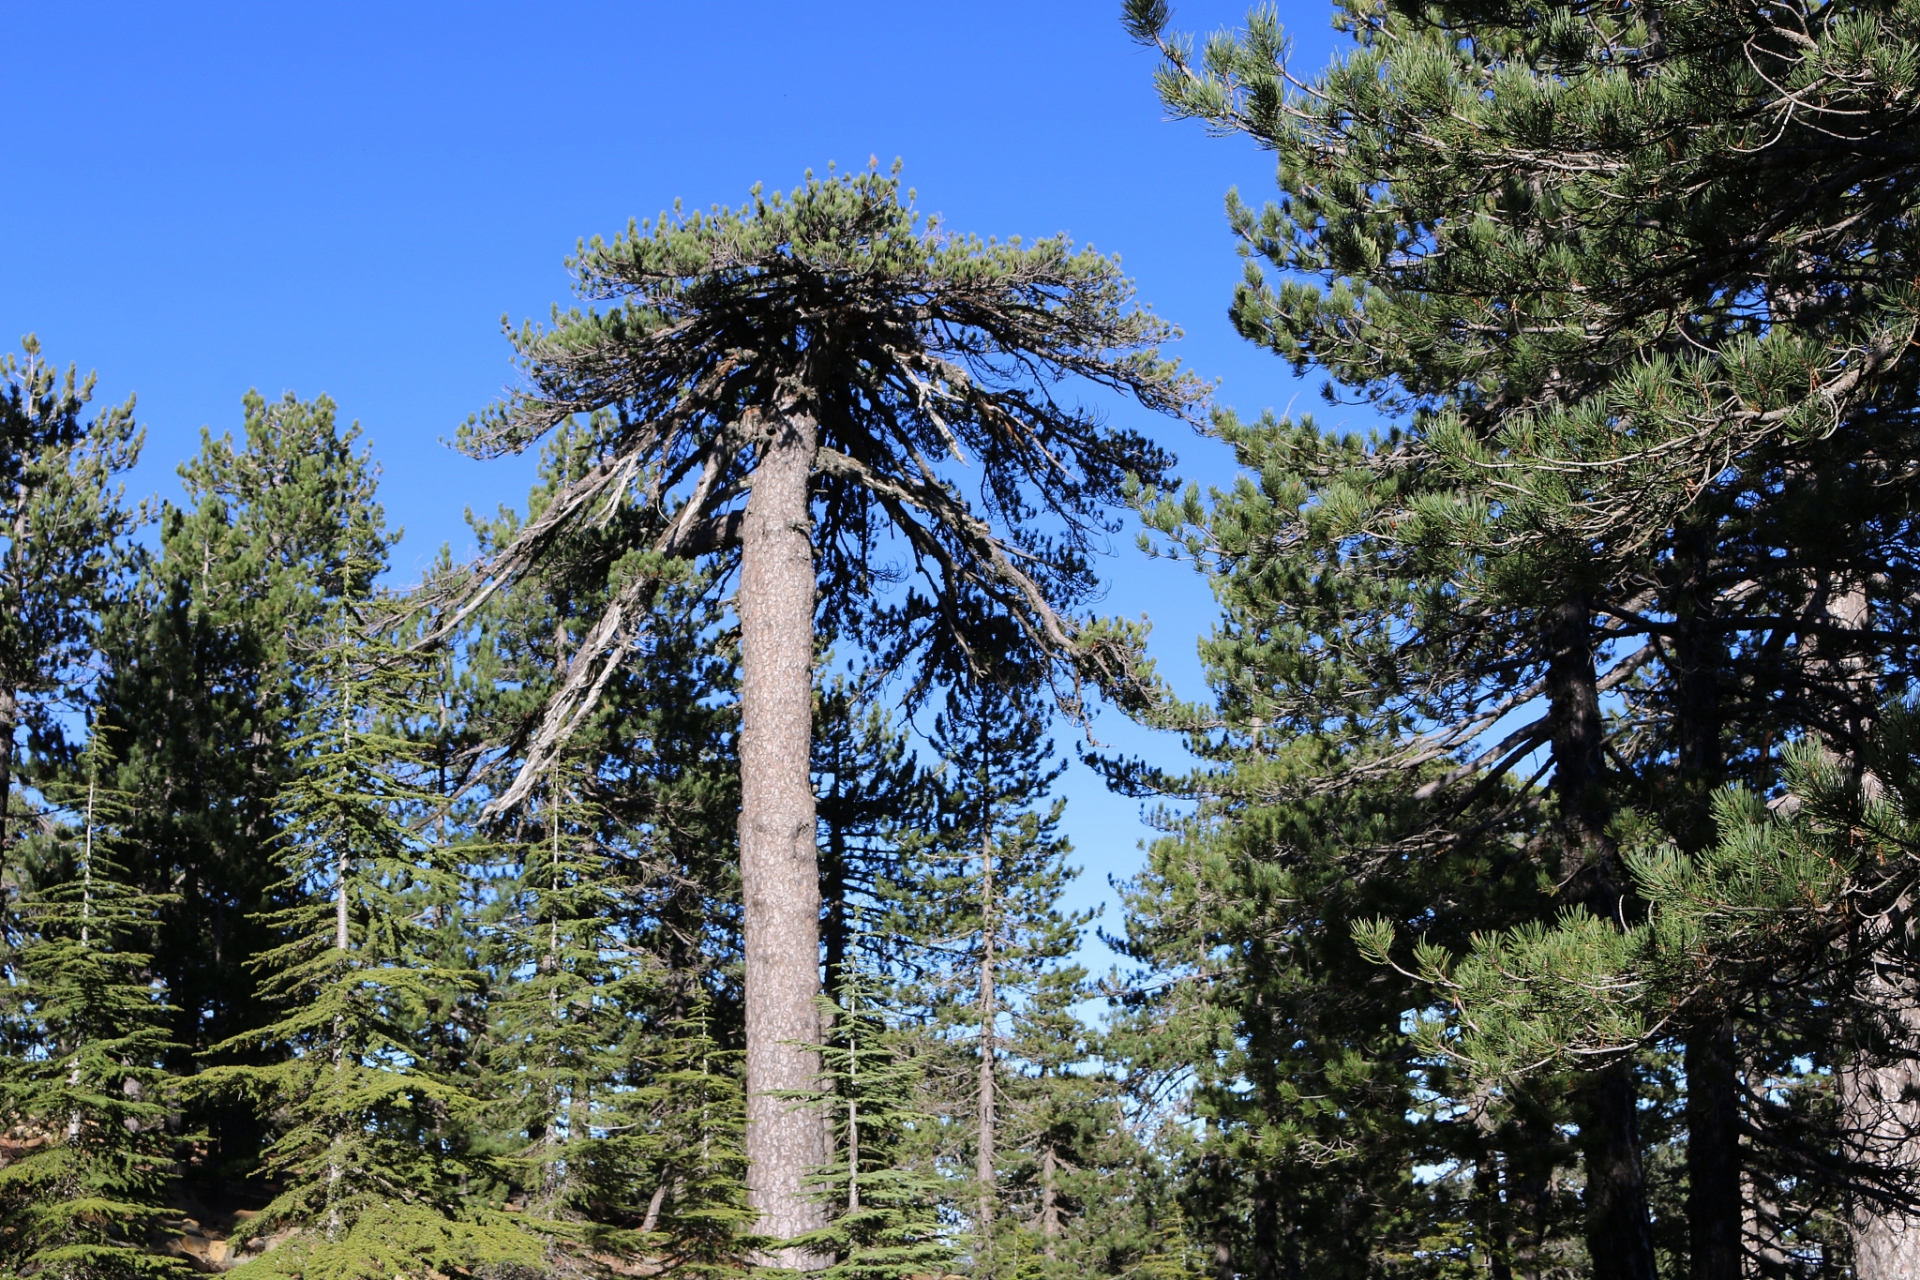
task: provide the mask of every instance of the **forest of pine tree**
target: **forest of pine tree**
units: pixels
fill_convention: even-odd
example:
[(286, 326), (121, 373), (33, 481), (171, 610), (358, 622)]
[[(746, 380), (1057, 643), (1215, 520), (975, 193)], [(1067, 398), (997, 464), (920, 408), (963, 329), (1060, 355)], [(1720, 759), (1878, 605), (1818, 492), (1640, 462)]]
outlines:
[[(583, 240), (568, 263), (579, 305), (506, 333), (518, 377), (454, 435), (470, 458), (538, 455), (525, 505), (467, 514), (476, 558), (441, 549), (417, 581), (398, 573), (374, 449), (330, 397), (246, 393), (179, 466), (174, 499), (129, 498), (143, 428), (29, 336), (0, 370), (0, 1277), (486, 1280), (634, 1276), (859, 1280), (1898, 1280), (1920, 1276), (1920, 18), (1913, 1), (1608, 0), (1543, 8), (1496, 0), (1335, 0), (1338, 57), (1305, 69), (1271, 8), (1197, 38), (1163, 0), (1125, 0), (1118, 22), (1156, 66), (1143, 96), (1273, 159), (1273, 193), (1225, 198), (1245, 272), (1219, 287), (1237, 334), (1379, 428), (1237, 410), (1171, 353), (1180, 331), (1138, 299), (1118, 260), (1064, 237), (987, 239), (948, 229), (878, 164)], [(1207, 689), (1176, 689), (1148, 657), (1149, 623), (1101, 613), (1128, 554), (1181, 562), (1213, 595), (1198, 650)], [(1085, 907), (1065, 799), (1074, 759), (1153, 825), (1107, 916)], [(1231, 451), (1238, 478), (1208, 490), (1184, 478), (1173, 443)], [(1158, 752), (1104, 746), (1100, 717), (1129, 718)]]

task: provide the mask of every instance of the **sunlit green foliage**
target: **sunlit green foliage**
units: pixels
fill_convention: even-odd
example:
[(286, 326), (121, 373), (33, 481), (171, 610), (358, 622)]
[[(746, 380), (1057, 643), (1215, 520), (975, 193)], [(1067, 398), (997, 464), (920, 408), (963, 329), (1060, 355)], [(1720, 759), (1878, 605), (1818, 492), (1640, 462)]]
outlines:
[(17, 1154), (0, 1171), (0, 1261), (10, 1274), (77, 1280), (120, 1280), (188, 1274), (183, 1262), (151, 1251), (148, 1238), (169, 1214), (165, 1201), (177, 1138), (167, 1123), (175, 1082), (165, 1070), (167, 993), (145, 975), (150, 957), (140, 949), (152, 938), (162, 900), (128, 885), (119, 863), (129, 811), (127, 797), (105, 785), (113, 766), (97, 733), (79, 760), (80, 785), (50, 788), (47, 799), (59, 806), (29, 843), (46, 883), (24, 897), (8, 931), (23, 940), (13, 955), (3, 1001), (7, 1040), (28, 1052), (8, 1060), (0, 1077), (0, 1101)]

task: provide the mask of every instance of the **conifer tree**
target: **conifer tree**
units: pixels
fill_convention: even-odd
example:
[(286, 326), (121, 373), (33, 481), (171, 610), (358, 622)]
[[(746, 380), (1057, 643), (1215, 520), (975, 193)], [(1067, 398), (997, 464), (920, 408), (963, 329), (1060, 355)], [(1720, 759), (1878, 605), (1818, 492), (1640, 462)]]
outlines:
[(1594, 932), (1583, 920), (1486, 938), (1462, 956), (1431, 947), (1419, 953), (1429, 981), (1450, 991), (1471, 1018), (1457, 1029), (1436, 1018), (1421, 1029), (1429, 1045), (1447, 1037), (1451, 1053), (1493, 1077), (1510, 1076), (1544, 1060), (1579, 1058), (1648, 1040), (1685, 1009), (1708, 1002), (1740, 1012), (1749, 1071), (1764, 1072), (1771, 1096), (1747, 1104), (1746, 1120), (1765, 1140), (1748, 1153), (1749, 1248), (1762, 1267), (1839, 1275), (1860, 1264), (1860, 1217), (1903, 1202), (1910, 1173), (1900, 1155), (1914, 1124), (1904, 1094), (1877, 1097), (1864, 1129), (1847, 1114), (1850, 1063), (1904, 1075), (1912, 1052), (1902, 1008), (1884, 999), (1886, 982), (1913, 978), (1912, 940), (1879, 924), (1900, 912), (1916, 881), (1914, 813), (1920, 812), (1920, 717), (1911, 705), (1896, 705), (1881, 718), (1857, 761), (1843, 760), (1819, 742), (1797, 742), (1785, 754), (1782, 804), (1737, 785), (1714, 796), (1715, 846), (1695, 856), (1651, 830), (1634, 846), (1631, 870), (1648, 906), (1645, 920), (1623, 934)]
[(1174, 1280), (1203, 1274), (1204, 1241), (1194, 1232), (1181, 1206), (1178, 1155), (1182, 1137), (1176, 1124), (1159, 1124), (1127, 1095), (1124, 1083), (1083, 1068), (1083, 1072), (1028, 1077), (1012, 1095), (1019, 1145), (1012, 1162), (1013, 1188), (1031, 1215), (1003, 1230), (997, 1248), (1000, 1273), (1024, 1277), (1145, 1276)]
[[(598, 818), (597, 835), (626, 885), (618, 921), (627, 945), (659, 967), (717, 992), (738, 948), (739, 896), (734, 841), (739, 806), (731, 657), (705, 580), (694, 575), (660, 583), (658, 607), (632, 637), (635, 660), (608, 673), (594, 703), (571, 728), (568, 747)], [(633, 568), (627, 551), (645, 514), (629, 503), (608, 511), (606, 521), (553, 542), (539, 570), (502, 589), (467, 620), (455, 716), (460, 764), (452, 788), (478, 805), (496, 798), (524, 765), (541, 725), (541, 712), (562, 682), (577, 648)], [(571, 484), (601, 463), (586, 429), (567, 428), (544, 451), (542, 475), (529, 497), (527, 520), (539, 521)], [(504, 511), (493, 521), (474, 521), (482, 549), (491, 554), (512, 543), (526, 524), (518, 514)], [(662, 1027), (686, 1015), (692, 990), (683, 986), (662, 995), (677, 1006), (664, 1013)], [(483, 825), (494, 821), (484, 809), (468, 818)], [(734, 1018), (716, 1010), (717, 1026)]]
[[(514, 339), (530, 385), (463, 435), (464, 447), (482, 456), (520, 450), (571, 416), (599, 412), (594, 464), (488, 564), (480, 596), (526, 571), (561, 536), (627, 501), (650, 522), (619, 590), (579, 646), (503, 808), (532, 788), (548, 754), (643, 628), (665, 560), (739, 553), (741, 856), (746, 959), (748, 1143), (754, 1199), (768, 1236), (789, 1239), (818, 1224), (802, 1180), (825, 1151), (818, 1119), (773, 1104), (773, 1093), (808, 1089), (818, 1064), (800, 1045), (817, 1042), (818, 873), (809, 750), (816, 616), (876, 640), (887, 667), (922, 649), (929, 683), (1025, 652), (1025, 667), (1124, 687), (1135, 673), (1131, 633), (1075, 616), (1093, 583), (1086, 557), (1103, 516), (1131, 478), (1159, 481), (1167, 458), (1144, 438), (1058, 401), (1051, 385), (1077, 379), (1133, 395), (1151, 409), (1183, 413), (1201, 389), (1157, 354), (1172, 329), (1130, 304), (1130, 288), (1111, 261), (1057, 239), (987, 244), (922, 228), (893, 178), (874, 173), (808, 184), (735, 211), (673, 216), (585, 246), (574, 263), (583, 296), (617, 302), (608, 312), (557, 314), (551, 332), (528, 328)], [(908, 547), (915, 573), (897, 601), (881, 606), (872, 592), (877, 547), (891, 535)], [(963, 497), (946, 455), (977, 469), (978, 503)]]
[(91, 655), (100, 613), (107, 606), (125, 561), (121, 540), (133, 527), (135, 515), (124, 507), (114, 477), (135, 465), (143, 438), (133, 418), (133, 399), (86, 419), (95, 377), (77, 380), (72, 366), (63, 374), (43, 359), (37, 339), (24, 338), (21, 355), (0, 357), (0, 535), (0, 860), (7, 855), (18, 733), (23, 728), (42, 739), (58, 738), (56, 701), (83, 679), (82, 662)]
[[(1256, 643), (1266, 597), (1258, 575), (1233, 573), (1217, 579), (1228, 616), (1203, 648), (1223, 713), (1235, 726), (1190, 740), (1207, 765), (1188, 779), (1161, 778), (1156, 789), (1194, 802), (1149, 849), (1148, 869), (1129, 885), (1124, 952), (1140, 963), (1104, 1052), (1127, 1065), (1142, 1091), (1183, 1103), (1189, 1134), (1174, 1145), (1184, 1217), (1217, 1274), (1416, 1275), (1420, 1256), (1533, 1276), (1584, 1262), (1565, 1128), (1572, 1123), (1560, 1082), (1526, 1082), (1502, 1096), (1479, 1095), (1447, 1056), (1425, 1053), (1404, 1034), (1403, 1017), (1432, 999), (1419, 980), (1369, 964), (1351, 937), (1353, 921), (1388, 918), (1436, 944), (1464, 945), (1476, 932), (1528, 919), (1538, 908), (1540, 867), (1524, 850), (1526, 827), (1502, 816), (1498, 799), (1468, 814), (1484, 831), (1435, 850), (1422, 836), (1430, 818), (1411, 794), (1421, 779), (1328, 791), (1315, 785), (1335, 759), (1325, 743), (1270, 738), (1234, 713), (1241, 698), (1277, 687), (1268, 668), (1238, 662)], [(1441, 1172), (1416, 1179), (1417, 1165)]]
[[(265, 1012), (250, 961), (277, 940), (261, 913), (279, 904), (271, 889), (283, 877), (271, 851), (284, 818), (277, 802), (291, 775), (304, 712), (313, 694), (302, 671), (340, 597), (363, 592), (398, 535), (386, 528), (377, 495), (378, 470), (356, 425), (340, 423), (332, 400), (267, 399), (251, 392), (244, 398), (241, 436), (203, 434), (198, 454), (179, 469), (185, 501), (161, 506), (157, 551), (144, 559), (134, 588), (105, 617), (97, 712), (117, 763), (116, 787), (132, 796), (127, 873), (136, 884), (172, 895), (151, 945), (155, 973), (166, 983), (174, 1006), (170, 1068), (181, 1075), (198, 1070), (209, 1047), (262, 1024)], [(186, 1098), (189, 1126), (208, 1135), (210, 1147), (188, 1174), (211, 1199), (231, 1198), (257, 1162), (262, 1136), (251, 1107)]]
[(256, 1043), (284, 1047), (290, 1055), (264, 1064), (217, 1065), (195, 1079), (197, 1090), (235, 1092), (258, 1099), (283, 1117), (265, 1159), (284, 1189), (248, 1225), (251, 1238), (291, 1227), (294, 1238), (245, 1264), (249, 1274), (383, 1276), (412, 1268), (540, 1261), (539, 1242), (493, 1219), (474, 1220), (456, 1201), (461, 1158), (456, 1130), (472, 1099), (422, 1065), (422, 1013), (438, 990), (466, 979), (434, 964), (431, 928), (422, 918), (426, 898), (452, 875), (423, 820), (440, 801), (427, 786), (431, 764), (407, 729), (418, 708), (418, 660), (360, 617), (373, 604), (364, 591), (335, 605), (324, 647), (303, 655), (311, 701), (297, 748), (301, 763), (281, 797), (284, 820), (279, 849), (290, 905), (271, 917), (286, 940), (256, 958), (279, 1017), (215, 1051)]
[(76, 1280), (119, 1280), (190, 1274), (184, 1261), (156, 1251), (151, 1240), (164, 1216), (176, 1139), (166, 1123), (174, 1084), (164, 1066), (167, 1012), (164, 992), (147, 977), (148, 956), (140, 949), (155, 927), (160, 900), (126, 883), (116, 857), (128, 817), (127, 797), (111, 788), (112, 762), (97, 731), (77, 761), (82, 784), (47, 788), (58, 810), (32, 854), (51, 882), (25, 896), (15, 928), (22, 940), (12, 957), (4, 1009), (14, 1047), (0, 1079), (0, 1098), (11, 1129), (27, 1148), (0, 1170), (0, 1260), (9, 1274)]
[(504, 916), (494, 928), (492, 964), (499, 976), (488, 1009), (493, 1043), (487, 1065), (506, 1092), (512, 1129), (526, 1144), (510, 1158), (530, 1216), (550, 1220), (565, 1234), (568, 1221), (592, 1220), (587, 1202), (607, 1189), (582, 1183), (593, 1163), (584, 1154), (596, 1130), (608, 1126), (609, 1093), (625, 1073), (632, 1046), (625, 1025), (634, 1012), (648, 1007), (643, 988), (657, 980), (626, 949), (616, 930), (621, 881), (599, 838), (600, 816), (583, 792), (589, 784), (576, 759), (564, 757), (555, 763), (542, 801), (529, 824), (533, 838), (521, 845), (518, 876), (498, 904)]
[[(1569, 924), (1600, 960), (1640, 908), (1611, 826), (1651, 817), (1692, 858), (1713, 847), (1710, 795), (1731, 777), (1769, 786), (1780, 743), (1800, 732), (1853, 744), (1870, 721), (1875, 681), (1911, 667), (1900, 635), (1911, 591), (1868, 566), (1901, 563), (1911, 500), (1897, 469), (1915, 401), (1907, 341), (1919, 312), (1901, 263), (1911, 256), (1908, 89), (1915, 32), (1904, 10), (1696, 3), (1551, 11), (1500, 5), (1342, 7), (1355, 48), (1312, 82), (1293, 77), (1279, 24), (1267, 10), (1200, 51), (1166, 34), (1167, 6), (1146, 0), (1126, 6), (1129, 27), (1166, 54), (1159, 85), (1169, 107), (1274, 147), (1284, 199), (1260, 211), (1229, 202), (1251, 268), (1233, 306), (1242, 333), (1404, 421), (1407, 430), (1365, 450), (1289, 424), (1262, 428), (1278, 468), (1262, 477), (1269, 501), (1296, 510), (1327, 575), (1378, 602), (1312, 621), (1326, 675), (1350, 663), (1354, 683), (1403, 716), (1387, 764), (1451, 756), (1458, 774), (1430, 795), (1470, 794), (1548, 746), (1564, 901), (1615, 927)], [(1742, 1211), (1738, 1009), (1699, 1004), (1669, 1024), (1685, 1060), (1687, 1251), (1700, 1280), (1739, 1274)], [(1584, 1122), (1591, 1250), (1599, 1274), (1652, 1275), (1629, 1060), (1622, 1051), (1594, 1070)], [(1539, 713), (1501, 742), (1482, 736), (1530, 703)], [(1396, 631), (1418, 678), (1382, 667)], [(1391, 603), (1394, 581), (1451, 585)], [(1609, 723), (1601, 697), (1611, 686), (1628, 709)]]
[(824, 1272), (835, 1280), (894, 1280), (949, 1271), (950, 1251), (939, 1222), (941, 1178), (913, 1155), (925, 1149), (924, 1134), (935, 1122), (925, 1106), (924, 1078), (926, 1038), (920, 1031), (889, 1016), (882, 1000), (882, 986), (860, 962), (861, 947), (854, 949), (839, 983), (840, 1003), (821, 1002), (828, 1039), (820, 1045), (823, 1088), (781, 1096), (784, 1105), (815, 1108), (827, 1117), (833, 1142), (831, 1159), (812, 1173), (812, 1192), (826, 1208), (827, 1226), (805, 1239), (805, 1248), (833, 1262)]
[(850, 947), (861, 937), (888, 954), (867, 958), (869, 964), (899, 957), (893, 939), (854, 930), (855, 913), (880, 911), (911, 874), (906, 847), (916, 836), (937, 826), (937, 795), (930, 776), (877, 695), (877, 682), (870, 673), (853, 678), (837, 673), (817, 687), (812, 747), (821, 876), (823, 966), (829, 996), (838, 999), (837, 982), (849, 965)]
[[(1123, 1093), (1115, 1081), (1097, 1072), (1097, 1039), (1078, 1011), (1097, 994), (1084, 965), (1043, 954), (1032, 959), (1053, 962), (1035, 971), (1031, 960), (1014, 981), (1000, 984), (1003, 990), (1019, 992), (1004, 1040), (1006, 1069), (999, 1100), (1001, 1145), (995, 1159), (993, 1191), (1008, 1212), (994, 1216), (983, 1228), (994, 1235), (989, 1251), (993, 1259), (1007, 1262), (995, 1270), (1007, 1275), (1058, 1274), (1084, 1265), (1084, 1254), (1068, 1245), (1068, 1237), (1103, 1197), (1113, 1197), (1113, 1183), (1103, 1184), (1099, 1147), (1116, 1140), (1122, 1146), (1134, 1145), (1119, 1110)], [(1143, 1170), (1153, 1158), (1139, 1151)]]
[[(894, 912), (915, 944), (909, 965), (937, 1033), (970, 1039), (970, 1123), (973, 1193), (964, 1209), (973, 1223), (973, 1274), (996, 1276), (1007, 1146), (1002, 1128), (1008, 1117), (1010, 1084), (1021, 1068), (1015, 1052), (1024, 1040), (1039, 1048), (1062, 1031), (1063, 1000), (1084, 994), (1085, 974), (1068, 963), (1092, 914), (1063, 912), (1060, 897), (1074, 873), (1065, 863), (1070, 849), (1058, 829), (1065, 802), (1048, 794), (1066, 766), (1053, 762), (1043, 711), (1018, 690), (985, 685), (951, 691), (927, 741), (943, 762), (938, 825), (932, 838), (912, 842), (912, 864), (892, 895)], [(1054, 1048), (1048, 1066), (1057, 1073), (1068, 1065)], [(1029, 1002), (1044, 998), (1047, 1005), (1029, 1010)]]
[[(722, 1094), (738, 1087), (738, 886), (732, 856), (737, 790), (730, 663), (711, 643), (712, 623), (696, 581), (663, 583), (658, 610), (639, 642), (646, 659), (614, 670), (528, 805), (493, 823), (478, 810), (513, 774), (577, 643), (617, 588), (636, 512), (622, 507), (600, 528), (579, 529), (553, 546), (539, 570), (503, 589), (468, 621), (455, 699), (450, 790), (467, 837), (459, 852), (489, 905), (479, 951), (490, 1030), (473, 1049), (478, 1088), (493, 1102), (471, 1140), (497, 1155), (507, 1194), (539, 1213), (564, 1248), (726, 1273), (742, 1263), (747, 1243), (727, 1205), (725, 1186), (738, 1141)], [(596, 464), (591, 435), (569, 426), (547, 446), (526, 519), (538, 520), (558, 494)], [(484, 549), (507, 545), (523, 525), (519, 514), (473, 522)], [(685, 1138), (713, 1160), (693, 1170), (676, 1144)], [(704, 1104), (679, 1096), (705, 1073)]]
[(750, 1274), (755, 1213), (747, 1206), (744, 1145), (745, 1110), (738, 1050), (725, 1050), (711, 1033), (711, 1001), (703, 997), (642, 1064), (645, 1082), (619, 1096), (608, 1116), (609, 1135), (596, 1145), (596, 1174), (608, 1169), (618, 1176), (602, 1180), (611, 1195), (615, 1186), (646, 1192), (643, 1211), (635, 1221), (636, 1200), (624, 1201), (632, 1252), (649, 1258), (669, 1272), (709, 1280), (729, 1280)]

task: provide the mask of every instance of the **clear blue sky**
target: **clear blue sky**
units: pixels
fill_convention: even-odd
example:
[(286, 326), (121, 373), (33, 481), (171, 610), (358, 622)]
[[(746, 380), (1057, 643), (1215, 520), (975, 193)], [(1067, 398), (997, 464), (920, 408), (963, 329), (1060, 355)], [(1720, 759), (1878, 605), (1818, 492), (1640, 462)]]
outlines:
[[(9, 2), (0, 112), (9, 133), (7, 194), (0, 202), (0, 343), (37, 331), (50, 357), (97, 370), (105, 398), (136, 392), (149, 441), (135, 491), (175, 493), (173, 468), (196, 449), (200, 428), (236, 429), (243, 392), (329, 394), (366, 429), (382, 465), (388, 519), (407, 529), (396, 567), (410, 579), (443, 542), (470, 549), (461, 512), (524, 499), (532, 461), (468, 462), (440, 443), (513, 376), (498, 318), (542, 317), (568, 294), (563, 260), (580, 236), (612, 232), (673, 202), (738, 204), (754, 181), (791, 187), (807, 168), (905, 160), (905, 178), (952, 229), (989, 235), (1066, 233), (1122, 255), (1144, 298), (1188, 332), (1177, 353), (1242, 410), (1316, 404), (1315, 388), (1233, 335), (1223, 315), (1239, 267), (1221, 210), (1229, 186), (1259, 198), (1273, 189), (1270, 156), (1163, 119), (1149, 83), (1154, 59), (1123, 36), (1116, 1), (893, 3), (112, 5)], [(1211, 597), (1187, 569), (1143, 561), (1123, 536), (1107, 566), (1110, 611), (1153, 619), (1155, 655), (1189, 695), (1200, 691), (1192, 644), (1212, 617)], [(1138, 809), (1075, 770), (1069, 806), (1088, 901), (1138, 865)], [(1303, 71), (1323, 66), (1335, 44), (1324, 4), (1282, 4)], [(1223, 449), (1182, 429), (1157, 428), (1202, 483), (1232, 475)], [(1203, 31), (1240, 21), (1240, 3), (1177, 3), (1175, 25)], [(1109, 713), (1095, 725), (1103, 741), (1139, 750), (1168, 751)]]

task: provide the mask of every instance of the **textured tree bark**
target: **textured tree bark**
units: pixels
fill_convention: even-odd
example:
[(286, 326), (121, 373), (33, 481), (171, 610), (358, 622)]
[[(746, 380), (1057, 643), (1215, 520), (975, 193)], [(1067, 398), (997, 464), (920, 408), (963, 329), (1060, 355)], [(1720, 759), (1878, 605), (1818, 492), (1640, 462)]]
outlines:
[[(1584, 599), (1574, 595), (1547, 610), (1547, 688), (1554, 728), (1552, 737), (1553, 787), (1558, 800), (1566, 848), (1562, 870), (1569, 897), (1603, 919), (1622, 921), (1626, 897), (1617, 852), (1606, 830), (1612, 809), (1604, 770), (1603, 731), (1589, 607)], [(1639, 1138), (1631, 1061), (1623, 1060), (1589, 1074), (1581, 1127), (1586, 1171), (1587, 1239), (1594, 1280), (1657, 1280)]]
[(1062, 1231), (1056, 1185), (1057, 1159), (1052, 1135), (1044, 1138), (1041, 1163), (1041, 1201), (1040, 1218), (1044, 1243), (1043, 1253), (1048, 1262), (1056, 1261), (1056, 1242)]
[[(1838, 1072), (1844, 1137), (1854, 1160), (1886, 1170), (1896, 1179), (1920, 1176), (1920, 1089), (1920, 1065), (1909, 1055), (1920, 1040), (1920, 995), (1905, 976), (1876, 969), (1867, 977), (1864, 1002), (1879, 1010), (1895, 1033), (1890, 1062), (1849, 1063)], [(1874, 668), (1850, 636), (1871, 626), (1870, 601), (1862, 583), (1831, 579), (1816, 582), (1809, 610), (1823, 630), (1807, 638), (1808, 670), (1823, 688), (1815, 694), (1833, 700), (1827, 747), (1837, 755), (1857, 761), (1856, 747), (1871, 730), (1879, 692)], [(1920, 1215), (1856, 1197), (1850, 1223), (1856, 1280), (1907, 1280), (1920, 1275)], [(1859, 945), (1874, 947), (1877, 931), (1906, 927), (1904, 921), (1871, 920), (1863, 930)], [(1870, 792), (1881, 785), (1870, 773), (1860, 780)]]
[[(1839, 1074), (1846, 1140), (1854, 1158), (1911, 1178), (1920, 1168), (1920, 1102), (1920, 1064), (1902, 1055), (1889, 1065), (1850, 1065)], [(1899, 1208), (1879, 1206), (1857, 1198), (1850, 1220), (1856, 1280), (1912, 1280), (1920, 1275), (1920, 1218)], [(1920, 1011), (1906, 982), (1877, 974), (1869, 979), (1868, 996), (1877, 998), (1908, 1044), (1920, 1037)]]
[[(826, 1117), (817, 1109), (770, 1095), (819, 1088), (819, 1054), (802, 1046), (818, 1043), (820, 886), (810, 762), (815, 575), (810, 525), (809, 486), (818, 427), (802, 413), (780, 422), (759, 459), (741, 532), (741, 573), (736, 602), (741, 631), (741, 807), (739, 837), (744, 909), (748, 1193), (762, 1235), (781, 1242), (825, 1225), (825, 1207), (809, 1196), (804, 1180), (828, 1157)], [(766, 1261), (784, 1267), (817, 1271), (831, 1260), (797, 1248), (777, 1248)]]

